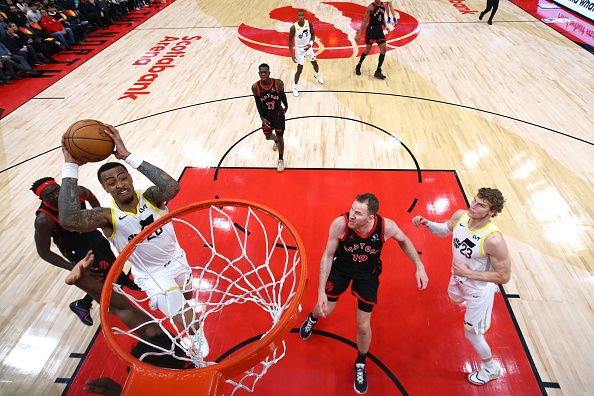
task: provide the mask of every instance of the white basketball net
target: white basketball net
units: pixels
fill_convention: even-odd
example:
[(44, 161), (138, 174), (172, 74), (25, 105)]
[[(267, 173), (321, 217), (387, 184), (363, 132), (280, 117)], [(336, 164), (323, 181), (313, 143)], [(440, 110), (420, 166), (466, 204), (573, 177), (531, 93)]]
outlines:
[[(167, 355), (193, 363), (197, 368), (215, 364), (213, 360), (250, 339), (258, 339), (266, 334), (275, 326), (294, 298), (298, 282), (298, 271), (301, 260), (299, 250), (295, 248), (296, 242), (281, 221), (269, 213), (250, 207), (229, 206), (221, 207), (211, 206), (172, 220), (181, 245), (186, 252), (194, 280), (183, 291), (193, 290), (193, 296), (184, 307), (192, 319), (176, 323), (170, 318), (164, 317), (160, 311), (154, 311), (146, 307), (147, 303), (154, 300), (159, 294), (166, 295), (167, 291), (148, 296), (143, 293), (131, 292), (114, 283), (114, 291), (125, 296), (131, 303), (150, 317), (151, 321), (129, 330), (112, 327), (113, 333), (126, 335), (152, 347), (161, 352), (149, 352), (140, 357), (141, 360), (150, 355), (160, 356)], [(253, 392), (256, 382), (275, 364), (284, 356), (286, 348), (283, 340), (282, 347), (276, 349), (261, 362), (241, 375), (226, 381), (233, 386), (232, 396), (239, 388)], [(177, 356), (174, 345), (168, 349), (149, 343), (133, 333), (148, 323), (157, 323), (174, 344), (182, 348), (188, 355)], [(204, 328), (210, 349), (208, 356), (202, 356), (204, 341), (198, 335)], [(267, 230), (275, 233), (274, 237), (269, 238)], [(240, 217), (244, 217), (241, 226), (237, 222)], [(215, 331), (209, 332), (209, 326), (214, 326)], [(144, 239), (139, 245), (151, 242)]]

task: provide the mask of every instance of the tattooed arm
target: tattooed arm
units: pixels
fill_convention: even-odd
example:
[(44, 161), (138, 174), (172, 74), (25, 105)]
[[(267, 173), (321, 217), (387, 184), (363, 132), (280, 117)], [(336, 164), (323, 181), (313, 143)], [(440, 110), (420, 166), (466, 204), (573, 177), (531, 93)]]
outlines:
[[(159, 207), (168, 202), (176, 196), (180, 189), (179, 183), (163, 170), (143, 160), (137, 169), (155, 185), (146, 190), (143, 195), (148, 200)], [(113, 138), (115, 145), (115, 150), (114, 155), (119, 159), (125, 159), (131, 154), (126, 148), (122, 140), (118, 131), (113, 126), (107, 126), (110, 128), (104, 131)]]
[[(59, 221), (61, 226), (67, 229), (80, 232), (89, 232), (101, 227), (105, 235), (111, 235), (113, 228), (111, 220), (111, 210), (107, 208), (97, 207), (89, 210), (81, 208), (79, 197), (78, 179), (73, 177), (63, 177), (61, 185), (59, 199)], [(63, 146), (62, 149), (64, 156), (66, 162), (82, 165), (82, 162), (75, 160), (69, 152)]]
[(145, 161), (143, 161), (138, 170), (156, 185), (148, 188), (143, 194), (145, 198), (159, 207), (168, 202), (176, 196), (180, 189), (179, 183), (168, 174), (159, 168)]

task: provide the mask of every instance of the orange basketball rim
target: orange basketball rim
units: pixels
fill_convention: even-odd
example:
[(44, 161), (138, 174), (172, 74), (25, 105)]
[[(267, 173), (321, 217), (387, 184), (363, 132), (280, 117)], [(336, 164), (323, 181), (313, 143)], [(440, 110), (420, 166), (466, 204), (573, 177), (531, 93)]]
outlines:
[(306, 286), (307, 274), (307, 262), (303, 241), (296, 230), (285, 217), (272, 209), (251, 201), (236, 199), (215, 199), (191, 204), (165, 215), (141, 231), (124, 249), (117, 258), (105, 281), (105, 286), (114, 284), (125, 263), (136, 247), (160, 227), (176, 218), (213, 207), (251, 208), (261, 214), (274, 217), (290, 235), (296, 244), (296, 254), (300, 256), (294, 297), (275, 325), (262, 338), (237, 352), (221, 362), (205, 367), (186, 370), (176, 370), (161, 368), (142, 362), (134, 357), (119, 344), (112, 329), (109, 312), (109, 304), (113, 291), (113, 287), (103, 287), (101, 296), (100, 315), (104, 335), (111, 350), (131, 368), (121, 395), (160, 396), (164, 394), (174, 394), (189, 391), (197, 395), (222, 395), (225, 381), (250, 369), (269, 355), (278, 347), (289, 332), (298, 313), (299, 305)]

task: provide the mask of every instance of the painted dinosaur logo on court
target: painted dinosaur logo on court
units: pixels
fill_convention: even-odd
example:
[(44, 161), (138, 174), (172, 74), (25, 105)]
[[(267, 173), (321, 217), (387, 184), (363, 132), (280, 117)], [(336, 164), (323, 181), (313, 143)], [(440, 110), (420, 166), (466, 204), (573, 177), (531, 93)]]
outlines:
[[(305, 10), (305, 18), (313, 24), (316, 38), (314, 48), (318, 59), (332, 59), (347, 58), (355, 56), (360, 56), (365, 48), (364, 37), (361, 37), (359, 44), (354, 41), (354, 37), (359, 29), (366, 10), (366, 6), (345, 2), (324, 2), (321, 3), (334, 8), (340, 12), (344, 18), (350, 19), (348, 32), (341, 30), (336, 26), (318, 19), (314, 13)], [(257, 28), (242, 23), (238, 29), (238, 37), (240, 41), (249, 47), (267, 53), (280, 56), (291, 57), (288, 47), (289, 28), (282, 32), (277, 30)], [(399, 10), (400, 18), (394, 30), (386, 34), (386, 42), (388, 51), (407, 44), (416, 38), (420, 31), (419, 22), (413, 17)], [(279, 21), (292, 23), (296, 21), (298, 9), (289, 6), (272, 10), (269, 14), (270, 18)], [(373, 45), (370, 54), (380, 53), (378, 46)]]

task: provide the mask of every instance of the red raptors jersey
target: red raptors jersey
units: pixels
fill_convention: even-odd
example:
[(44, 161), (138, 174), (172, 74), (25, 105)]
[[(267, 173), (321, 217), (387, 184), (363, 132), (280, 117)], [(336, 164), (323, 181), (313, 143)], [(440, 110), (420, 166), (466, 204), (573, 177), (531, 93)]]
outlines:
[[(339, 245), (334, 254), (333, 267), (353, 278), (362, 279), (368, 279), (376, 277), (380, 275), (382, 270), (382, 265), (380, 256), (384, 241), (384, 222), (382, 216), (376, 215), (373, 228), (367, 235), (361, 235), (356, 231), (347, 227), (345, 233), (339, 242)], [(349, 213), (343, 215), (347, 225)]]

